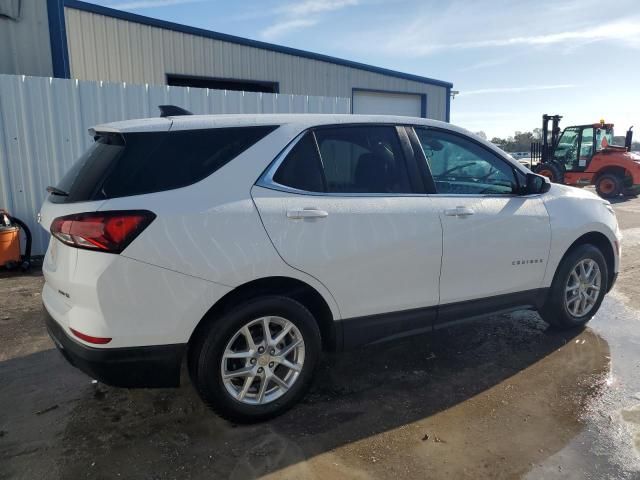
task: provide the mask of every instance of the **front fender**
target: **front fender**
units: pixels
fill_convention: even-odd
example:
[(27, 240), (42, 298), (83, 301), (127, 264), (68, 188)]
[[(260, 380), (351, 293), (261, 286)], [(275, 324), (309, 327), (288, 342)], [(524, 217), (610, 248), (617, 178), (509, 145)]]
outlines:
[(610, 243), (614, 254), (614, 273), (619, 272), (619, 252), (618, 247), (622, 238), (615, 215), (606, 207), (608, 203), (590, 192), (577, 188), (554, 184), (543, 200), (548, 212), (551, 226), (551, 246), (543, 283), (544, 288), (550, 286), (556, 271), (560, 262), (573, 243), (584, 235), (595, 232), (604, 235)]

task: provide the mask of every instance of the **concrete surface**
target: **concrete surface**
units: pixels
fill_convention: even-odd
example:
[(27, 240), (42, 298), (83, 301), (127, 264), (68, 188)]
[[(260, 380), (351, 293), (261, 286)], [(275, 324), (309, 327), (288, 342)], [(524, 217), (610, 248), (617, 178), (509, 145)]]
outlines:
[(542, 479), (640, 479), (640, 280), (640, 199), (618, 202), (615, 207), (625, 235), (622, 272), (618, 283), (586, 330), (562, 334), (548, 329), (534, 312), (522, 312), (494, 317), (484, 322), (452, 328), (430, 337), (419, 337), (324, 358), (311, 392), (299, 406), (275, 421), (253, 426), (233, 426), (206, 410), (187, 381), (177, 390), (125, 390), (92, 384), (90, 379), (67, 364), (49, 341), (39, 317), (42, 278), (39, 273), (4, 275), (0, 278), (0, 478), (136, 478), (153, 479), (176, 478), (237, 479), (259, 477), (285, 479), (317, 478)]

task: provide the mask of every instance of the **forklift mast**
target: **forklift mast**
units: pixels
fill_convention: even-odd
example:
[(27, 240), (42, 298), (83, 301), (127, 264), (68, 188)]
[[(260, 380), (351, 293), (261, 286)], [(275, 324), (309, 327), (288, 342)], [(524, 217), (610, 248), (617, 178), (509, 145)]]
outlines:
[[(541, 162), (548, 162), (553, 156), (553, 152), (558, 143), (561, 131), (559, 125), (562, 115), (553, 115), (543, 114), (542, 133), (542, 141)], [(551, 130), (549, 133), (549, 120), (552, 124)]]

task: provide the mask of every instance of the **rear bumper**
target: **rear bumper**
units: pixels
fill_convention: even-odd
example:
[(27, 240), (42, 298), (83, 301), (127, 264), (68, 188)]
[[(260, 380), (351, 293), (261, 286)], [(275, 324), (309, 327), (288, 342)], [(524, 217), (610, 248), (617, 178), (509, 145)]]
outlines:
[(93, 378), (107, 385), (130, 388), (139, 387), (178, 387), (180, 383), (180, 371), (183, 356), (186, 348), (186, 344), (179, 344), (117, 348), (93, 348), (84, 345), (71, 338), (43, 307), (44, 320), (49, 334), (59, 350), (69, 363)]

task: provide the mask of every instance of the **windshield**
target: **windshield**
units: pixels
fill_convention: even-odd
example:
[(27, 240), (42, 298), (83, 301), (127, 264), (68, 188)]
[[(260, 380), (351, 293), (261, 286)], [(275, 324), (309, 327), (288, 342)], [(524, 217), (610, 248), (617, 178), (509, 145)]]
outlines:
[(555, 150), (555, 155), (556, 160), (563, 162), (568, 158), (566, 157), (572, 157), (572, 153), (574, 152), (577, 147), (579, 130), (575, 128), (566, 128), (562, 134), (559, 140)]

